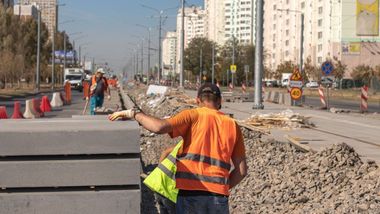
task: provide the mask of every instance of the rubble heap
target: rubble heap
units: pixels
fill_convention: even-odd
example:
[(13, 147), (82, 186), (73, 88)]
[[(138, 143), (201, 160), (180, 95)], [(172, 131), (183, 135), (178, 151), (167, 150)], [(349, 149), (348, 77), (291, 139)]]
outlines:
[(249, 119), (242, 121), (242, 122), (251, 126), (258, 127), (267, 128), (265, 129), (278, 128), (288, 129), (297, 128), (306, 128), (315, 127), (313, 126), (315, 125), (310, 122), (310, 117), (308, 117), (302, 116), (290, 110), (287, 110), (277, 114), (262, 114), (256, 113), (258, 114), (252, 115)]
[[(236, 187), (232, 190), (230, 198), (230, 209), (231, 213), (333, 213), (379, 213), (380, 207), (380, 173), (377, 165), (371, 161), (363, 162), (355, 151), (345, 144), (335, 145), (316, 153), (304, 153), (298, 150), (290, 144), (271, 141), (263, 142), (260, 138), (262, 132), (249, 128), (258, 123), (265, 127), (284, 126), (293, 128), (311, 125), (307, 119), (288, 111), (278, 115), (256, 115), (246, 121), (242, 129), (245, 140), (248, 169), (248, 176)], [(185, 109), (194, 107), (190, 98), (178, 92), (170, 93), (166, 96), (144, 95), (144, 89), (128, 91), (143, 110), (152, 115), (162, 118), (171, 116)], [(157, 165), (159, 157), (162, 151), (172, 145), (179, 140), (172, 140), (166, 135), (156, 135), (142, 129), (141, 136), (141, 150), (143, 169), (144, 173), (149, 174)], [(152, 192), (143, 186), (143, 202), (142, 213), (159, 213)]]

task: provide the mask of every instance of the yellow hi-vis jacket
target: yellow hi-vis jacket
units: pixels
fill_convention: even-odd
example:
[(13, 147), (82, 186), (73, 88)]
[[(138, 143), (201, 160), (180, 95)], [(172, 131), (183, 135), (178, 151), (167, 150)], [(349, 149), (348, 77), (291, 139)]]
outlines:
[(176, 187), (175, 175), (177, 167), (176, 166), (176, 157), (179, 150), (182, 147), (183, 141), (180, 141), (169, 155), (154, 169), (144, 181), (143, 183), (153, 191), (158, 193), (167, 198), (173, 202), (176, 203), (177, 200), (178, 190)]

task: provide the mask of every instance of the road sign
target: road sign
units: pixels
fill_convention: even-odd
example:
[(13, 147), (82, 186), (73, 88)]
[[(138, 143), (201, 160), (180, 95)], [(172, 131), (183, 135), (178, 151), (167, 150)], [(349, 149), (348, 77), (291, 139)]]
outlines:
[(303, 84), (303, 81), (290, 81), (289, 85), (290, 85), (291, 88), (302, 88)]
[(323, 75), (327, 76), (331, 74), (332, 74), (333, 70), (334, 72), (334, 67), (332, 63), (333, 62), (327, 61), (323, 63), (321, 67), (321, 68)]
[(231, 73), (235, 74), (237, 70), (237, 66), (235, 65), (231, 65), (230, 67)]
[(298, 68), (295, 68), (293, 73), (290, 79), (292, 81), (302, 81), (302, 77), (300, 72)]
[(290, 92), (291, 98), (294, 100), (299, 100), (302, 96), (302, 90), (299, 88), (292, 88)]

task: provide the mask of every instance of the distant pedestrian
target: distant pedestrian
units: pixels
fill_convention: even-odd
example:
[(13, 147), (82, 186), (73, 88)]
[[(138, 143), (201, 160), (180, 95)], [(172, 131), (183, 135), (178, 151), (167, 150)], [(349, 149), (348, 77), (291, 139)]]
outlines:
[[(95, 109), (100, 108), (103, 106), (105, 93), (106, 95), (107, 93), (107, 97), (110, 101), (111, 97), (110, 94), (110, 90), (108, 86), (107, 80), (104, 76), (105, 73), (103, 69), (98, 69), (91, 79), (90, 88), (89, 86), (90, 91), (89, 93), (91, 98), (90, 99), (90, 111), (91, 115), (95, 115)], [(89, 99), (88, 96), (87, 99)]]
[(229, 212), (228, 198), (230, 189), (237, 185), (247, 175), (247, 170), (245, 152), (242, 133), (238, 125), (234, 120), (220, 112), (222, 98), (220, 90), (216, 85), (207, 83), (199, 88), (197, 98), (198, 108), (183, 111), (169, 119), (159, 119), (145, 114), (138, 109), (132, 109), (112, 114), (108, 119), (113, 120), (123, 118), (130, 119), (134, 119), (138, 122), (145, 128), (153, 133), (162, 134), (168, 133), (172, 138), (183, 137), (183, 146), (182, 151), (178, 152), (176, 159), (176, 164), (177, 168), (175, 176), (176, 186), (179, 190), (176, 206), (177, 214), (191, 213), (228, 214)]

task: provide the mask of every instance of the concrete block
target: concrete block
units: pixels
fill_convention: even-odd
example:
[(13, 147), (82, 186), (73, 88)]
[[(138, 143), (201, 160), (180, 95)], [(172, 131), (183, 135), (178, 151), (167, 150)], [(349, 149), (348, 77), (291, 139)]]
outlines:
[(15, 193), (11, 194), (5, 193), (0, 193), (0, 209), (2, 214), (24, 214), (28, 213), (45, 214), (107, 214), (105, 213), (114, 214), (135, 214), (140, 213), (140, 190), (118, 190), (116, 191), (101, 191), (97, 192), (93, 191), (63, 192), (29, 193)]
[(268, 91), (265, 93), (264, 100), (266, 102), (270, 101), (271, 93), (273, 92), (270, 91)]
[(99, 186), (122, 185), (138, 185), (140, 182), (139, 173), (140, 175), (140, 160), (137, 158), (133, 159), (110, 159), (88, 160), (57, 160), (35, 161), (0, 161), (0, 188), (20, 188), (43, 187), (62, 187)]
[(285, 93), (287, 94), (284, 94), (284, 104), (287, 106), (291, 106), (292, 105), (292, 101), (291, 97), (289, 93)]
[(151, 85), (148, 88), (148, 89), (146, 93), (148, 95), (154, 94), (157, 95), (163, 95), (168, 91), (168, 87), (165, 86)]
[(279, 95), (278, 104), (283, 105), (284, 103), (284, 94), (283, 93), (279, 93)]
[(272, 102), (275, 103), (279, 103), (279, 94), (281, 93), (277, 92), (274, 92), (273, 98)]

